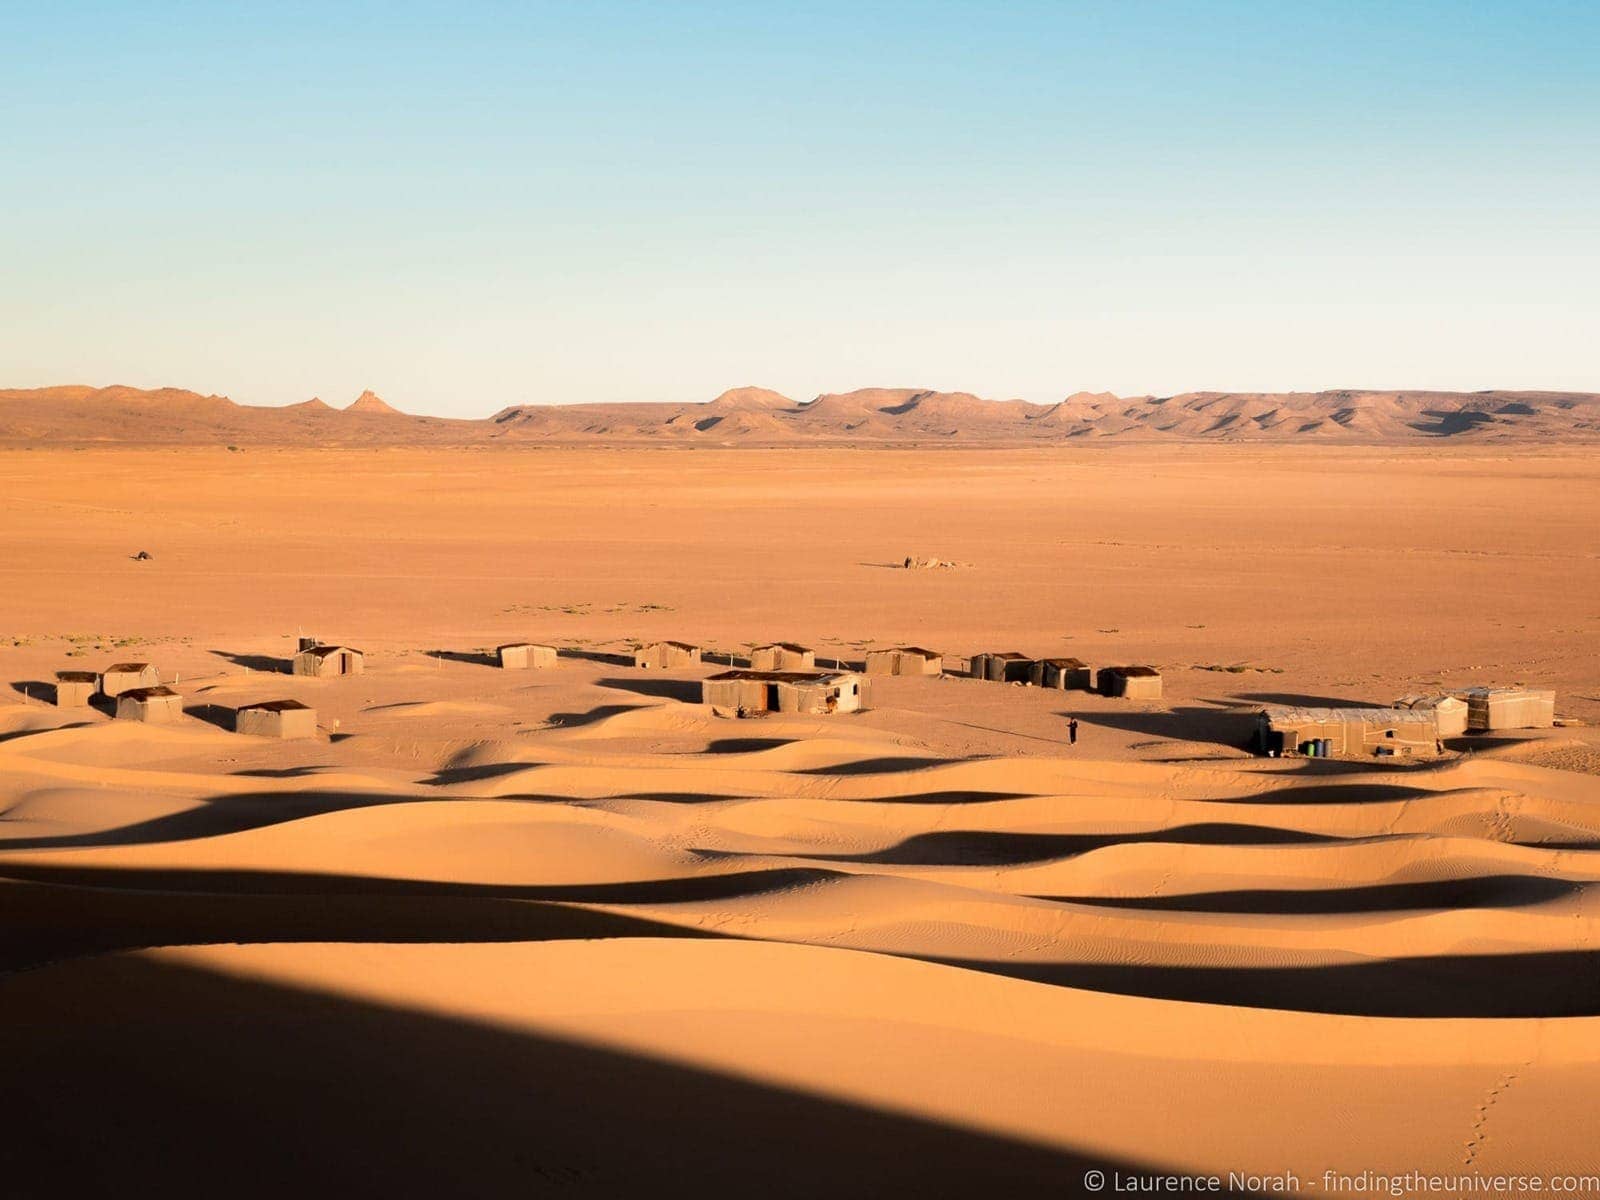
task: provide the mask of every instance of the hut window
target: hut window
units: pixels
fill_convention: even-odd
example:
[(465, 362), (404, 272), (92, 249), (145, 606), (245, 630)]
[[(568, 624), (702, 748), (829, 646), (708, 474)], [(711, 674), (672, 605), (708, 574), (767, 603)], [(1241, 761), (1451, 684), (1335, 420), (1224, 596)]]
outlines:
[(1390, 729), (1385, 731), (1385, 737), (1391, 739), (1396, 738), (1395, 730)]

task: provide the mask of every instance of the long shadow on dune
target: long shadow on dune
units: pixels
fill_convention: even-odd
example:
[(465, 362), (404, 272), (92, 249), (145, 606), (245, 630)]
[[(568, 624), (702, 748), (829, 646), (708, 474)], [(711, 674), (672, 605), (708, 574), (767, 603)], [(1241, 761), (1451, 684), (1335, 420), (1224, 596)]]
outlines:
[(637, 679), (605, 678), (596, 681), (597, 686), (626, 691), (649, 697), (675, 700), (680, 702), (699, 704), (701, 697), (701, 683), (697, 680), (677, 680), (665, 678), (642, 677)]
[(1119, 833), (1035, 833), (955, 830), (919, 834), (885, 849), (860, 854), (807, 856), (815, 860), (921, 866), (1010, 865), (1067, 857), (1115, 845), (1146, 843), (1189, 845), (1290, 845), (1340, 841), (1337, 837), (1267, 826), (1220, 823), (1201, 823), (1156, 830)]
[(557, 657), (597, 663), (604, 665), (634, 667), (633, 655), (629, 654), (586, 650), (561, 646), (557, 651)]
[(498, 659), (494, 654), (483, 652), (469, 652), (434, 649), (426, 652), (427, 656), (437, 660), (479, 666), (498, 667)]
[(1236, 699), (1254, 704), (1314, 708), (1331, 707), (1337, 708), (1350, 707), (1384, 707), (1383, 702), (1376, 703), (1369, 699), (1354, 699), (1347, 697), (1334, 697), (1289, 693), (1267, 692), (1238, 693)]
[(420, 802), (426, 802), (435, 798), (378, 793), (319, 791), (288, 791), (221, 795), (192, 808), (124, 826), (87, 833), (14, 838), (0, 837), (0, 850), (24, 850), (119, 845), (190, 840), (227, 834), (350, 809)]
[(28, 700), (48, 702), (53, 704), (56, 696), (56, 685), (53, 681), (31, 680), (17, 680), (10, 683), (11, 690)]
[(208, 652), (230, 663), (257, 672), (285, 674), (289, 672), (290, 666), (289, 660), (273, 656), (254, 654), (239, 654), (222, 650), (213, 649)]
[(1076, 716), (1084, 730), (1080, 733), (1079, 748), (1091, 750), (1094, 740), (1092, 728), (1096, 726), (1154, 738), (1214, 744), (1241, 749), (1249, 743), (1255, 731), (1254, 717), (1237, 709), (1189, 707), (1164, 712), (1106, 712), (1059, 712), (1060, 717)]
[(1108, 908), (1144, 911), (1289, 915), (1335, 915), (1451, 909), (1526, 907), (1561, 899), (1583, 890), (1585, 883), (1527, 875), (1499, 875), (1444, 880), (1325, 889), (1248, 889), (1187, 894), (1123, 897), (1035, 896), (1039, 899)]
[(568, 729), (583, 727), (601, 722), (611, 717), (624, 713), (642, 710), (652, 706), (638, 705), (611, 704), (599, 706), (582, 712), (564, 712), (551, 714), (547, 721), (550, 726)]
[(1428, 790), (1388, 784), (1359, 784), (1331, 783), (1326, 785), (1296, 784), (1246, 796), (1218, 797), (1215, 802), (1248, 805), (1271, 805), (1366, 804), (1411, 800), (1437, 794)]
[(957, 759), (908, 756), (884, 756), (850, 762), (797, 770), (794, 774), (820, 776), (847, 776), (902, 773), (964, 761)]
[(713, 741), (707, 745), (705, 752), (711, 754), (731, 754), (750, 753), (782, 747), (793, 743), (795, 739), (775, 738), (753, 738), (726, 738)]
[[(311, 1192), (352, 1196), (720, 1196), (829, 1197), (996, 1195), (1061, 1198), (1078, 1194), (1086, 1170), (1167, 1176), (1164, 1166), (1084, 1156), (600, 1045), (143, 958), (117, 957), (14, 977), (0, 984), (8, 1020), (0, 1025), (0, 1097), (7, 1111), (7, 1137), (0, 1142), (0, 1175), (13, 1195), (116, 1195), (137, 1179), (159, 1179), (166, 1194), (274, 1197)], [(90, 1111), (116, 1113), (84, 1135)]]
[(1600, 1016), (1600, 951), (1556, 951), (1500, 954), (1424, 956), (1316, 966), (1223, 967), (1106, 963), (1031, 963), (1012, 960), (967, 960), (911, 955), (923, 960), (1052, 985), (1168, 1000), (1361, 1016), (1503, 1018)]
[(230, 732), (236, 729), (237, 715), (235, 709), (215, 704), (204, 703), (188, 706), (183, 709), (184, 714), (212, 725), (217, 728)]
[(540, 764), (522, 761), (442, 768), (422, 782), (428, 785), (449, 785), (473, 782), (501, 777), (523, 771)]

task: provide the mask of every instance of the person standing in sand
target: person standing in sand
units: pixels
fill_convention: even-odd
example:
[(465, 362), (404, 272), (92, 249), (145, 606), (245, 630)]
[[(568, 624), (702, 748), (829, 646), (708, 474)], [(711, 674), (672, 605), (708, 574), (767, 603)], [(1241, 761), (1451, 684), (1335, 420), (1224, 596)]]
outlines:
[(1068, 725), (1069, 741), (1069, 745), (1076, 745), (1078, 734), (1078, 720), (1074, 717), (1069, 717)]

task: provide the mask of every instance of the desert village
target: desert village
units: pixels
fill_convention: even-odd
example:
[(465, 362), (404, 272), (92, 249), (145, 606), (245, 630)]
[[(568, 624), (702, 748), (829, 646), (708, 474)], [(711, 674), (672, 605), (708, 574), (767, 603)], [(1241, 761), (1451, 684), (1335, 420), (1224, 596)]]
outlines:
[[(699, 680), (699, 701), (717, 717), (744, 719), (783, 713), (816, 716), (855, 713), (869, 707), (872, 676), (959, 678), (1015, 686), (1090, 693), (1131, 702), (1158, 703), (1163, 698), (1162, 672), (1151, 665), (1090, 666), (1077, 658), (1060, 656), (1033, 658), (1017, 651), (979, 652), (966, 657), (963, 669), (946, 668), (951, 656), (919, 646), (898, 646), (868, 651), (860, 664), (836, 660), (831, 668), (819, 668), (815, 650), (789, 641), (754, 646), (743, 659), (675, 639), (639, 643), (630, 655), (634, 669), (683, 671), (725, 666)], [(1473, 735), (1554, 727), (1556, 723), (1554, 690), (1482, 685), (1400, 697), (1388, 705), (1354, 706), (1273, 705), (1257, 709), (1242, 748), (1268, 758), (1435, 759), (1447, 753), (1447, 742)], [(54, 703), (58, 708), (97, 707), (120, 720), (165, 724), (184, 717), (182, 694), (161, 680), (157, 665), (138, 661), (110, 664), (101, 673), (64, 669), (56, 673)], [(270, 697), (241, 704), (233, 713), (233, 729), (240, 734), (271, 738), (308, 738), (319, 733), (315, 709), (293, 698)], [(296, 653), (283, 667), (291, 675), (323, 679), (363, 674), (366, 660), (362, 650), (300, 636)], [(557, 669), (563, 651), (551, 643), (516, 642), (496, 646), (491, 663), (504, 671)]]

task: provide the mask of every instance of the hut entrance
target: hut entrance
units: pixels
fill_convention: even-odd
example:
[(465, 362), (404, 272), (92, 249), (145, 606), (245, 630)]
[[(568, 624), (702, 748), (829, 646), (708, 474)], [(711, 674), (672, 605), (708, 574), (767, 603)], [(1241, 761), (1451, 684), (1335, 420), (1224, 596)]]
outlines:
[(353, 655), (347, 651), (341, 651), (338, 656), (337, 669), (337, 673), (341, 675), (347, 675), (352, 673)]
[(768, 684), (765, 690), (765, 704), (767, 711), (776, 712), (780, 710), (779, 688), (778, 684)]

